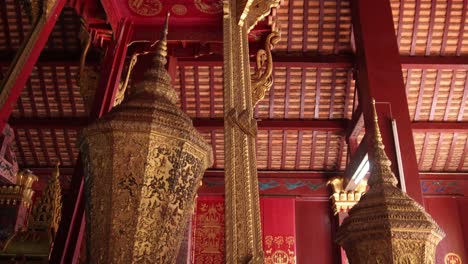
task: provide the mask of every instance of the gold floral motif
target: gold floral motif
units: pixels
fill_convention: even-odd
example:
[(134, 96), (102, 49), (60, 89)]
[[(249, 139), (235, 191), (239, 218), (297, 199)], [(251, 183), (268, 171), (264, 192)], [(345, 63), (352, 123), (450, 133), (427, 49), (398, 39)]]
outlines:
[(292, 236), (274, 236), (268, 235), (264, 237), (265, 249), (265, 264), (296, 264), (296, 255), (294, 250), (295, 246), (295, 238)]
[(434, 263), (436, 246), (445, 235), (443, 231), (432, 218), (421, 206), (406, 194), (396, 187), (397, 180), (390, 167), (391, 163), (385, 153), (375, 109), (375, 102), (373, 102), (374, 112), (374, 129), (369, 151), (371, 166), (371, 175), (368, 182), (370, 188), (361, 198), (359, 202), (349, 211), (349, 217), (345, 218), (337, 233), (337, 241), (345, 250), (350, 263), (396, 263), (400, 264), (407, 263), (415, 264), (420, 263)]
[(185, 5), (181, 4), (176, 4), (174, 5), (173, 5), (171, 9), (173, 13), (177, 15), (182, 16), (186, 15), (187, 11), (187, 9)]
[(221, 13), (223, 9), (222, 0), (194, 0), (195, 7), (201, 12), (203, 13), (210, 14), (217, 14)]
[(333, 193), (330, 197), (333, 205), (334, 214), (337, 214), (341, 212), (348, 212), (360, 199), (365, 192), (367, 187), (367, 181), (365, 180), (361, 181), (359, 185), (357, 186), (355, 190), (349, 191), (344, 190), (343, 180), (345, 180), (341, 177), (336, 177), (329, 180), (327, 184), (332, 186)]
[(265, 48), (257, 51), (256, 58), (256, 70), (251, 77), (252, 95), (252, 107), (255, 107), (256, 104), (265, 97), (266, 92), (270, 89), (273, 82), (272, 76), (273, 68), (273, 61), (271, 51), (275, 44), (279, 43), (280, 37), (279, 32), (271, 32), (268, 36), (265, 42)]
[(457, 254), (450, 252), (451, 253), (447, 253), (444, 258), (444, 263), (447, 264), (462, 264), (462, 260), (460, 256)]
[(162, 8), (162, 4), (161, 4), (160, 0), (128, 0), (128, 5), (130, 9), (130, 10), (139, 15), (144, 16), (153, 16), (157, 15), (161, 12)]
[(87, 202), (87, 241), (88, 259), (90, 263), (173, 263), (177, 257), (187, 221), (193, 210), (195, 198), (204, 170), (212, 164), (212, 149), (193, 126), (190, 119), (176, 104), (178, 99), (177, 94), (170, 86), (170, 78), (165, 68), (167, 49), (166, 45), (167, 21), (162, 38), (158, 43), (152, 65), (144, 75), (144, 80), (135, 86), (128, 98), (101, 119), (84, 130), (80, 145), (85, 165), (85, 182)]

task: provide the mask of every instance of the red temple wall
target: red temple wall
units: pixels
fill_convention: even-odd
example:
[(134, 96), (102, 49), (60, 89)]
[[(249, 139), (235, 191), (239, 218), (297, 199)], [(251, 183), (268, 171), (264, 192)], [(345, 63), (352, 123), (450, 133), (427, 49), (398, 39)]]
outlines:
[(444, 258), (448, 255), (448, 257), (454, 257), (449, 254), (456, 254), (461, 260), (460, 264), (468, 262), (467, 255), (466, 256), (468, 241), (468, 198), (442, 197), (425, 197), (425, 206), (427, 211), (435, 220), (446, 233), (446, 236), (438, 245), (436, 253), (436, 263), (446, 263)]

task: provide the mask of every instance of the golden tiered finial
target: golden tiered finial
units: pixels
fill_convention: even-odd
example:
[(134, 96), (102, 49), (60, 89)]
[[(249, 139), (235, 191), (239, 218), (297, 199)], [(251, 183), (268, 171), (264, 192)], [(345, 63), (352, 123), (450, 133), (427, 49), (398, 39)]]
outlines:
[(37, 205), (33, 209), (30, 219), (29, 226), (30, 229), (45, 229), (49, 228), (54, 236), (57, 232), (61, 217), (62, 198), (59, 178), (60, 174), (59, 170), (60, 162), (57, 162), (55, 171), (50, 179), (48, 184)]
[(372, 103), (374, 126), (374, 131), (373, 136), (371, 140), (372, 147), (373, 159), (371, 163), (371, 175), (368, 182), (369, 186), (372, 186), (378, 184), (390, 184), (396, 187), (398, 181), (391, 169), (391, 162), (385, 152), (385, 147), (383, 143), (378, 121), (378, 117), (375, 104), (375, 99), (372, 99)]
[(164, 26), (162, 31), (161, 34), (161, 39), (156, 43), (156, 54), (160, 56), (165, 58), (167, 55), (167, 42), (168, 26), (170, 14), (170, 12), (167, 12), (167, 13)]

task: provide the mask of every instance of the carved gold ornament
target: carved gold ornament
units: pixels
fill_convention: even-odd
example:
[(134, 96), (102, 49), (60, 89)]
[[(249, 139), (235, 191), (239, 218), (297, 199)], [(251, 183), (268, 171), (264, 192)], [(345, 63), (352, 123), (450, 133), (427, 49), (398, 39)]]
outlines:
[(128, 0), (128, 5), (130, 9), (130, 10), (139, 15), (144, 16), (154, 16), (158, 15), (161, 11), (162, 9), (162, 5), (160, 1), (161, 0)]
[(270, 14), (272, 8), (279, 7), (281, 0), (247, 0), (252, 2), (250, 4), (246, 4), (240, 16), (239, 25), (245, 25), (247, 29), (247, 32), (254, 28), (256, 24)]
[(217, 14), (221, 13), (223, 9), (222, 0), (194, 0), (195, 7), (201, 12), (203, 13), (210, 14)]
[(183, 16), (187, 14), (187, 7), (185, 5), (181, 4), (177, 4), (173, 5), (171, 9), (173, 13), (179, 16)]
[(266, 93), (270, 89), (273, 82), (272, 76), (273, 70), (273, 61), (271, 51), (274, 46), (279, 42), (280, 38), (279, 32), (271, 32), (267, 37), (265, 44), (265, 48), (257, 51), (256, 58), (256, 70), (251, 77), (252, 97), (252, 107), (255, 107), (256, 104), (265, 97)]
[(360, 199), (365, 192), (367, 187), (367, 181), (365, 180), (361, 181), (359, 185), (357, 186), (355, 190), (349, 191), (345, 191), (343, 181), (345, 180), (341, 177), (336, 177), (328, 181), (328, 185), (331, 185), (333, 192), (330, 198), (332, 202), (333, 206), (334, 213), (335, 215), (341, 212), (348, 212)]
[(460, 256), (457, 254), (450, 252), (451, 253), (447, 253), (444, 258), (444, 263), (447, 264), (462, 264), (462, 260)]
[(28, 208), (31, 204), (34, 191), (32, 188), (33, 183), (37, 181), (38, 179), (31, 171), (27, 170), (22, 170), (24, 171), (19, 171), (16, 175), (16, 185), (0, 185), (0, 204), (15, 205), (21, 203)]
[(375, 102), (373, 102), (374, 116), (374, 132), (371, 139), (369, 153), (371, 165), (371, 174), (368, 181), (369, 189), (361, 198), (359, 202), (349, 211), (349, 216), (345, 218), (337, 233), (337, 241), (345, 250), (350, 264), (361, 263), (406, 263), (415, 264), (424, 263), (435, 264), (435, 248), (445, 234), (429, 214), (425, 212), (424, 208), (397, 187), (397, 180), (390, 167), (390, 162), (385, 152), (379, 127), (375, 107)]
[(193, 211), (194, 201), (205, 169), (212, 164), (212, 147), (205, 142), (203, 137), (193, 126), (190, 118), (176, 106), (178, 96), (175, 90), (170, 87), (171, 80), (165, 68), (167, 51), (166, 43), (167, 19), (164, 33), (156, 48), (157, 52), (151, 65), (144, 75), (144, 80), (136, 85), (130, 94), (123, 102), (102, 118), (85, 129), (80, 144), (84, 160), (87, 209), (87, 244), (89, 263), (175, 263), (188, 220)]

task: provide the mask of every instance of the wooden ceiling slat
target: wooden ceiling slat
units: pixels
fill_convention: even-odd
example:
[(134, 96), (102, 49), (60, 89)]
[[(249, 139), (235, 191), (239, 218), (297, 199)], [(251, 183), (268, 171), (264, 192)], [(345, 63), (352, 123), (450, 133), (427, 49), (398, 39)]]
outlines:
[(441, 75), (441, 71), (437, 69), (436, 78), (434, 91), (434, 95), (432, 97), (432, 101), (430, 111), (429, 120), (433, 121), (436, 108), (437, 102), (439, 94), (440, 83)]
[(468, 5), (467, 1), (463, 0), (462, 3), (462, 9), (460, 23), (459, 23), (458, 40), (456, 50), (456, 55), (459, 56), (461, 55), (462, 49), (462, 45), (464, 41), (465, 26), (466, 22), (466, 17), (468, 9)]
[[(288, 19), (288, 25), (287, 48), (288, 51), (291, 51), (292, 47), (292, 38), (293, 24), (293, 20), (290, 16)], [(288, 7), (289, 11), (288, 14), (293, 14), (294, 0), (289, 0), (289, 4)]]
[(3, 26), (4, 38), (6, 42), (7, 49), (12, 49), (11, 37), (9, 25), (8, 20), (7, 11), (6, 13), (7, 7), (7, 2), (5, 1), (1, 1), (0, 4), (2, 8), (3, 12), (1, 12), (3, 23), (2, 22)]
[(74, 155), (73, 151), (71, 147), (71, 142), (70, 137), (68, 131), (69, 130), (63, 129), (64, 140), (65, 140), (68, 157), (68, 160), (70, 164), (74, 165), (75, 161), (74, 159)]
[(30, 129), (24, 129), (29, 148), (31, 151), (32, 156), (34, 160), (34, 164), (35, 166), (39, 166), (41, 165), (35, 149), (35, 148), (30, 131), (28, 130)]
[[(324, 22), (324, 0), (319, 0), (319, 20), (318, 37), (318, 41), (317, 48), (318, 52), (321, 52), (323, 47), (323, 40)], [(307, 1), (309, 0), (305, 0), (303, 1)]]
[(423, 165), (423, 164), (425, 160), (426, 155), (427, 147), (429, 140), (430, 133), (426, 133), (424, 139), (424, 141), (422, 145), (422, 149), (419, 156), (418, 167), (421, 172)]
[(273, 142), (272, 138), (273, 136), (273, 132), (274, 131), (270, 130), (268, 132), (268, 147), (267, 164), (267, 168), (271, 168), (272, 166), (272, 160), (273, 146)]
[(448, 118), (450, 112), (453, 94), (454, 94), (454, 89), (456, 77), (456, 73), (455, 70), (452, 74), (450, 85), (448, 99), (447, 97), (447, 102), (444, 114), (443, 120), (447, 122)]
[(179, 66), (179, 70), (180, 86), (180, 90), (181, 106), (183, 111), (186, 112), (187, 112), (186, 93), (185, 73), (185, 67), (183, 66)]
[(51, 67), (51, 73), (53, 85), (54, 94), (55, 94), (54, 99), (57, 101), (58, 107), (59, 116), (64, 116), (64, 108), (60, 94), (58, 82), (56, 69), (55, 67)]
[(194, 66), (194, 81), (195, 97), (195, 101), (196, 117), (199, 118), (200, 118), (200, 92), (199, 79), (199, 75), (198, 66)]
[(51, 111), (49, 103), (49, 99), (48, 95), (47, 90), (44, 79), (43, 69), (40, 65), (39, 67), (37, 67), (38, 76), (39, 80), (40, 88), (42, 95), (43, 100), (45, 107), (45, 109), (47, 116), (51, 116)]
[(19, 42), (22, 43), (24, 39), (25, 33), (23, 26), (23, 18), (21, 8), (19, 4), (16, 4), (15, 7), (16, 15), (17, 13), (18, 25), (17, 23), (19, 34)]
[(429, 20), (429, 26), (426, 44), (426, 50), (425, 55), (428, 56), (431, 54), (432, 37), (434, 32), (433, 33), (435, 15), (436, 13), (436, 2), (433, 2), (431, 5)]
[(457, 121), (462, 121), (465, 113), (465, 108), (468, 101), (468, 72), (466, 73), (465, 84), (463, 94), (460, 104), (459, 112), (458, 114)]
[(452, 13), (452, 0), (447, 0), (447, 6), (445, 16), (445, 22), (444, 29), (442, 37), (442, 42), (440, 52), (441, 55), (445, 55), (446, 51), (447, 41), (450, 25), (451, 23), (450, 18), (451, 18), (450, 14)]
[(411, 45), (410, 51), (410, 55), (415, 55), (416, 47), (418, 32), (419, 23), (420, 19), (419, 20), (421, 4), (421, 0), (416, 0), (416, 6), (414, 18), (414, 22)]
[(69, 66), (65, 66), (65, 72), (66, 80), (68, 91), (68, 93), (70, 97), (71, 107), (73, 116), (77, 116), (77, 109), (75, 97), (73, 91), (72, 79), (71, 75), (71, 71)]
[(436, 170), (436, 166), (437, 162), (439, 159), (439, 157), (441, 145), (443, 141), (443, 134), (441, 133), (437, 143), (437, 145), (433, 161), (432, 160), (431, 171), (435, 171)]
[[(16, 129), (14, 129), (14, 136), (16, 149), (17, 149), (20, 155), (20, 160), (17, 161), (21, 164), (27, 164), (26, 158), (24, 152), (21, 141), (20, 142), (19, 135)], [(15, 152), (16, 154), (16, 151)]]
[(61, 154), (58, 142), (57, 137), (55, 130), (56, 129), (51, 129), (51, 136), (55, 152), (56, 152), (56, 156), (60, 164), (64, 164)]
[(297, 139), (298, 137), (296, 149), (295, 164), (294, 169), (297, 170), (299, 169), (300, 165), (302, 150), (302, 145), (303, 131), (298, 131)]
[(216, 133), (214, 129), (212, 132), (211, 130), (211, 142), (213, 153), (214, 161), (213, 163), (213, 167), (217, 167), (217, 158), (216, 160), (217, 154), (217, 150), (216, 137)]
[[(397, 42), (400, 43), (401, 43), (403, 28), (402, 29), (403, 23), (405, 1), (399, 1), (394, 3), (399, 3), (398, 21), (398, 24), (396, 32), (397, 34)], [(393, 15), (395, 16), (395, 12)]]
[(300, 106), (300, 119), (303, 119), (304, 117), (304, 110), (306, 91), (306, 69), (304, 68), (302, 68), (301, 75), (301, 81)]
[[(308, 28), (309, 22), (308, 24), (309, 16), (309, 1), (305, 0), (304, 3), (304, 10), (303, 19), (302, 24), (303, 22), (302, 39), (303, 37), (302, 44), (302, 51), (305, 52), (307, 51), (308, 37)], [(289, 35), (290, 37), (290, 34)]]
[(465, 161), (467, 153), (468, 145), (468, 135), (465, 140), (464, 146), (464, 150), (461, 155), (461, 156), (457, 169), (458, 171), (462, 171), (464, 166)]
[(287, 130), (283, 130), (282, 133), (282, 148), (281, 163), (281, 167), (280, 167), (283, 171), (285, 168), (287, 153)]
[(43, 133), (41, 129), (38, 129), (37, 131), (41, 148), (43, 156), (45, 159), (46, 164), (49, 165), (51, 164), (51, 162), (47, 147), (45, 142)]
[(315, 105), (314, 118), (318, 119), (319, 117), (320, 102), (321, 84), (321, 69), (317, 69), (316, 85), (315, 98)]
[(450, 145), (450, 146), (447, 159), (446, 160), (444, 167), (444, 171), (449, 171), (450, 169), (450, 163), (451, 163), (454, 151), (454, 148), (458, 137), (458, 133), (455, 132), (453, 135)]
[(422, 70), (421, 76), (420, 87), (417, 100), (416, 107), (415, 111), (414, 120), (419, 120), (420, 113), (421, 109), (421, 106), (423, 102), (423, 97), (425, 88), (426, 74), (426, 70)]
[(291, 71), (290, 67), (287, 67), (286, 70), (286, 82), (285, 87), (284, 106), (284, 117), (286, 120), (289, 116), (289, 109), (290, 109), (289, 105), (289, 101), (291, 84), (290, 82), (291, 78)]
[(314, 164), (316, 152), (316, 146), (317, 136), (317, 132), (315, 131), (313, 131), (312, 134), (311, 146), (310, 151), (310, 158), (309, 169), (313, 170), (314, 168)]
[(30, 80), (28, 80), (27, 83), (26, 88), (28, 91), (29, 96), (31, 105), (31, 109), (32, 115), (37, 115), (37, 106), (35, 100), (36, 97), (34, 95), (32, 85)]
[[(274, 117), (274, 110), (275, 94), (275, 90), (276, 84), (275, 86), (275, 81), (272, 82), (274, 83), (272, 85), (268, 94), (269, 98), (269, 108), (268, 117), (271, 119), (275, 118)], [(275, 79), (276, 73), (276, 71), (273, 71), (272, 77), (273, 75), (273, 80), (276, 80)]]

